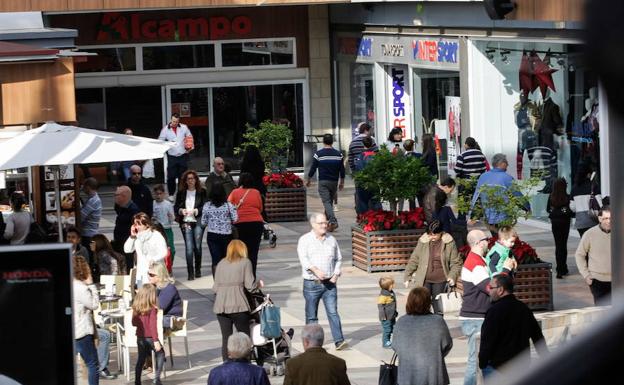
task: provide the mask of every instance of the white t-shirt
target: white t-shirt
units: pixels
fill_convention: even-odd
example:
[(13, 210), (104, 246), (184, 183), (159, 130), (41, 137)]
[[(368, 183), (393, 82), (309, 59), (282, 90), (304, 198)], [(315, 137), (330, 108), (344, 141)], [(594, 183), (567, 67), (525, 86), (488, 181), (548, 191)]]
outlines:
[(197, 221), (194, 214), (195, 204), (196, 190), (194, 191), (187, 190), (186, 193), (186, 197), (185, 206), (186, 210), (191, 212), (192, 214), (184, 217), (184, 222), (195, 222)]
[(166, 199), (161, 202), (154, 201), (153, 202), (153, 217), (166, 229), (170, 229), (173, 224), (174, 212), (174, 208), (172, 203)]

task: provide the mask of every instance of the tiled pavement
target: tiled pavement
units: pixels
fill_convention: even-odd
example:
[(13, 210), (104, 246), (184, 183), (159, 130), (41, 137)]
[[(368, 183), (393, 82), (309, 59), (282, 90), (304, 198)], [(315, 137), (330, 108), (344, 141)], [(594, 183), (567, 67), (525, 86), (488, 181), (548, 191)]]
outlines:
[[(352, 184), (340, 193), (338, 218), (341, 225), (334, 233), (341, 247), (343, 258), (343, 275), (339, 281), (339, 308), (345, 336), (351, 348), (337, 353), (331, 343), (331, 336), (323, 309), (320, 310), (320, 318), (329, 340), (326, 346), (331, 352), (345, 359), (352, 384), (361, 385), (377, 385), (380, 360), (389, 360), (393, 352), (381, 348), (381, 332), (375, 301), (378, 290), (377, 282), (382, 273), (369, 274), (351, 266), (350, 224), (354, 223), (355, 215), (353, 209), (353, 189)], [(212, 310), (213, 299), (208, 250), (204, 243), (203, 271), (208, 275), (191, 282), (186, 282), (186, 269), (183, 255), (184, 245), (179, 232), (175, 230), (177, 255), (174, 264), (174, 274), (178, 279), (177, 285), (182, 297), (189, 300), (189, 341), (193, 369), (172, 370), (167, 362), (168, 374), (164, 384), (206, 384), (210, 369), (221, 363), (220, 352), (221, 338), (219, 328)], [(271, 224), (278, 236), (277, 247), (272, 250), (265, 241), (261, 247), (258, 268), (259, 275), (266, 284), (265, 292), (270, 294), (277, 305), (281, 306), (283, 328), (295, 328), (294, 351), (301, 351), (300, 329), (304, 324), (304, 302), (301, 291), (302, 285), (296, 250), (297, 238), (309, 229), (307, 222)], [(572, 231), (568, 244), (568, 264), (571, 274), (563, 280), (554, 280), (554, 305), (557, 310), (592, 306), (591, 295), (577, 271), (573, 256), (578, 240), (576, 232)], [(465, 339), (461, 336), (457, 315), (447, 315), (446, 319), (454, 339), (454, 346), (446, 360), (452, 384), (462, 384), (467, 349)], [(539, 256), (546, 261), (554, 263), (554, 244), (549, 226), (532, 223), (518, 225), (520, 237), (537, 248)], [(308, 192), (308, 212), (323, 210), (314, 185)], [(174, 341), (174, 357), (178, 368), (184, 368), (184, 351), (182, 341)], [(102, 223), (102, 231), (111, 235), (115, 214), (107, 208)], [(401, 287), (396, 289), (398, 296), (399, 310), (404, 309), (407, 291)], [(112, 193), (102, 192), (105, 207), (112, 208)], [(102, 384), (125, 384), (121, 378), (113, 381), (102, 380)], [(284, 377), (271, 377), (271, 384), (281, 384)], [(401, 282), (402, 272), (392, 274), (397, 282)], [(113, 360), (110, 367), (116, 370), (118, 364)], [(147, 383), (151, 375), (147, 375), (142, 379)]]

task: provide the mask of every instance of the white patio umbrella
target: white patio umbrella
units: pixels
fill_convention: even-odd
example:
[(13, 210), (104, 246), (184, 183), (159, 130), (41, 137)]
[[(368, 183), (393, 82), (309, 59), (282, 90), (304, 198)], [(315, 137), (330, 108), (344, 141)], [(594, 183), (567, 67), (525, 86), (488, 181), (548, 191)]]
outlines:
[[(165, 152), (176, 144), (155, 139), (114, 133), (72, 126), (66, 126), (55, 123), (47, 123), (40, 127), (26, 131), (10, 139), (0, 143), (0, 170), (37, 166), (53, 166), (121, 161), (129, 161), (139, 159), (151, 159), (162, 158)], [(56, 198), (57, 221), (59, 230), (59, 239), (62, 240), (61, 211), (59, 186), (60, 172), (55, 166), (54, 179)]]

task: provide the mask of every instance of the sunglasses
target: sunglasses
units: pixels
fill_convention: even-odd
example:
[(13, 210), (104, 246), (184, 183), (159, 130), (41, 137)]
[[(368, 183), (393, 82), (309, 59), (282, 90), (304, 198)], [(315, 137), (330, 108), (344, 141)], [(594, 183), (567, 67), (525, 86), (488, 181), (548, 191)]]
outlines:
[(133, 172), (132, 175), (141, 175), (140, 171), (139, 173)]
[(157, 275), (153, 273), (148, 273), (148, 276), (151, 277), (156, 277)]

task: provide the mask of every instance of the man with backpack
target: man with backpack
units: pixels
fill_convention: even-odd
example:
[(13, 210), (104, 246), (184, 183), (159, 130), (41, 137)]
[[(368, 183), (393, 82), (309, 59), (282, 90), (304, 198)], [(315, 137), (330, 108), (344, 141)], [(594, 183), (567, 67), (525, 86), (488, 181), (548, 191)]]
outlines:
[[(381, 208), (380, 202), (374, 198), (374, 193), (356, 184), (356, 212), (358, 215), (370, 210), (376, 210)], [(366, 137), (362, 138), (362, 143), (364, 147), (364, 151), (357, 155), (354, 163), (355, 165), (354, 171), (358, 172), (364, 169), (373, 158), (378, 151), (378, 149), (372, 137)]]

